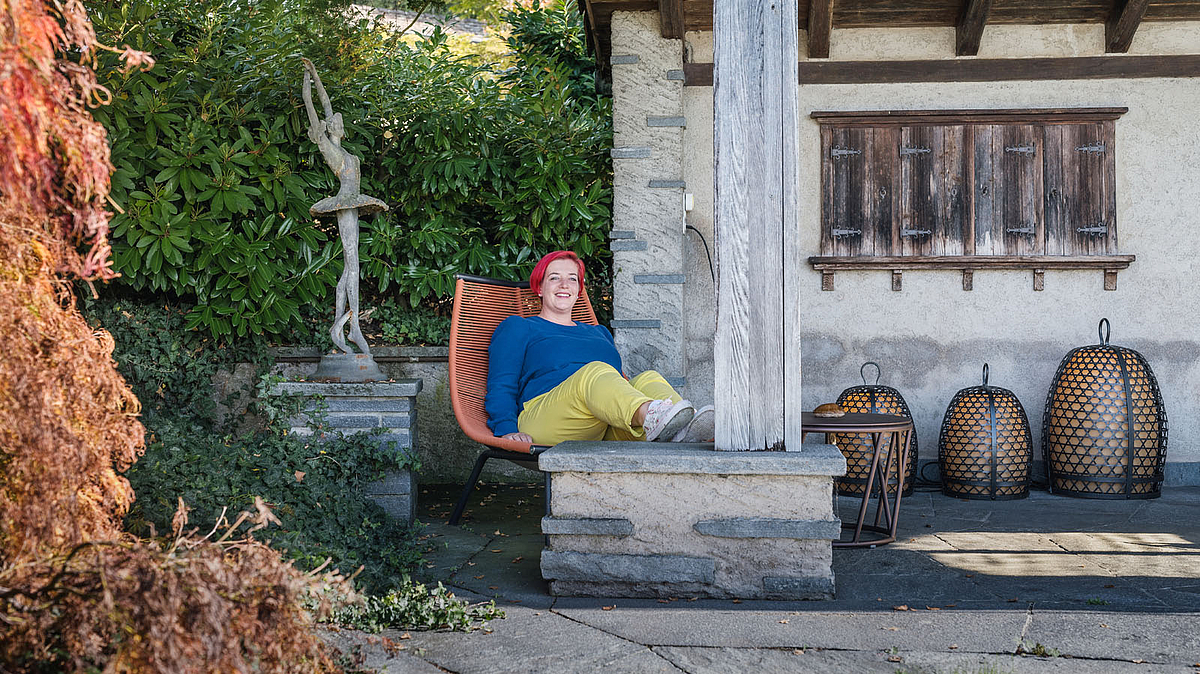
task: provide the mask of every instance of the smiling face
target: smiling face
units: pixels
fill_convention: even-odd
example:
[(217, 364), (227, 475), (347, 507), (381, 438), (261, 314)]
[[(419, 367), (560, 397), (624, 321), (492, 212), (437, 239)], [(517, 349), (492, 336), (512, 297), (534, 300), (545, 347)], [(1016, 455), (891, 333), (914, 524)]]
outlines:
[(579, 279), (579, 270), (575, 261), (568, 258), (560, 258), (552, 262), (547, 266), (539, 294), (542, 298), (543, 313), (569, 316), (572, 309), (580, 294), (581, 287)]

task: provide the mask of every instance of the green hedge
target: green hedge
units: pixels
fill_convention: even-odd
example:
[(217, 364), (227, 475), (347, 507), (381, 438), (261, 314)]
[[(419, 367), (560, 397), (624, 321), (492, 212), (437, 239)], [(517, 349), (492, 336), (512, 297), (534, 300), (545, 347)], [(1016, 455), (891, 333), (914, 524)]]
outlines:
[[(221, 345), (207, 333), (183, 329), (189, 307), (119, 298), (89, 299), (84, 298), (80, 307), (91, 324), (105, 327), (115, 338), (114, 361), (142, 404), (142, 419), (147, 429), (145, 453), (126, 474), (137, 496), (124, 524), (138, 536), (167, 535), (180, 497), (190, 509), (189, 526), (210, 530), (225, 507), (231, 523), (241, 510), (252, 510), (256, 495), (271, 503), (282, 526), (270, 529), (271, 544), (297, 560), (299, 567), (311, 570), (328, 559), (348, 575), (361, 565), (365, 567), (360, 578), (365, 588), (378, 592), (396, 586), (417, 563), (420, 553), (414, 531), (390, 517), (366, 495), (366, 487), (385, 471), (418, 467), (411, 455), (380, 450), (378, 441), (370, 436), (333, 437), (319, 445), (309, 438), (286, 434), (285, 419), (298, 402), (261, 396), (269, 353), (266, 338), (252, 336)], [(230, 372), (239, 363), (249, 363), (258, 369), (244, 388), (227, 390), (218, 398), (213, 376), (222, 371)], [(216, 423), (216, 404), (220, 402), (237, 411), (249, 404), (251, 414)]]
[(362, 223), (364, 310), (391, 297), (413, 306), (439, 306), (451, 293), (454, 272), (520, 279), (544, 251), (568, 247), (587, 257), (603, 315), (611, 256), (607, 248), (612, 196), (610, 99), (597, 95), (573, 4), (511, 11), (513, 67), (483, 64), (450, 53), (443, 34), (408, 45), (367, 21), (346, 22), (342, 3), (310, 0), (92, 0), (89, 9), (101, 41), (148, 50), (159, 60), (152, 72), (123, 74), (104, 64), (114, 103), (94, 111), (109, 131), (115, 168), (112, 198), (125, 211), (114, 219), (114, 260), (121, 284), (140, 293), (191, 303), (186, 324), (218, 336), (264, 334), (283, 341), (301, 325), (302, 307), (332, 305), (331, 290), (342, 265), (334, 224), (310, 220), (307, 207), (337, 190), (336, 181), (307, 137), (300, 100), (301, 54), (313, 59), (348, 130), (343, 145), (363, 158), (363, 192), (387, 201), (392, 210)]

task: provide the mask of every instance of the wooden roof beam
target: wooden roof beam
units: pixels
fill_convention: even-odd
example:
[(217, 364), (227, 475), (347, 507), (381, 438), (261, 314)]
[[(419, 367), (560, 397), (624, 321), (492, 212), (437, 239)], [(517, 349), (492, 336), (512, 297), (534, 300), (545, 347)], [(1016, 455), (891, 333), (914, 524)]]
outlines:
[(976, 56), (979, 50), (982, 34), (991, 11), (993, 0), (965, 0), (956, 24), (956, 56)]
[(661, 37), (667, 39), (682, 39), (685, 30), (684, 23), (683, 0), (658, 0)]
[(1129, 50), (1133, 37), (1145, 14), (1149, 4), (1149, 0), (1119, 0), (1114, 7), (1111, 15), (1106, 23), (1106, 51), (1110, 53), (1125, 53)]
[(810, 0), (808, 18), (808, 58), (829, 58), (833, 13), (833, 0)]

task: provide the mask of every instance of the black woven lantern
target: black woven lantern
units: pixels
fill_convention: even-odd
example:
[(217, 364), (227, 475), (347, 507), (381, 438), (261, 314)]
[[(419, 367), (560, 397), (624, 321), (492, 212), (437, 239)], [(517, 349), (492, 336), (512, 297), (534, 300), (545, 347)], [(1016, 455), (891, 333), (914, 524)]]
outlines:
[(1024, 498), (1029, 494), (1032, 452), (1032, 438), (1026, 415), (1017, 397), (1009, 390), (988, 385), (989, 367), (984, 364), (982, 386), (961, 389), (952, 399), (944, 418), (939, 439), (938, 452), (943, 494), (968, 499), (1010, 500)]
[[(912, 419), (908, 405), (899, 391), (891, 387), (877, 384), (882, 372), (877, 363), (867, 362), (860, 369), (863, 385), (846, 388), (836, 401), (846, 412), (900, 415)], [(838, 447), (846, 458), (847, 470), (844, 476), (836, 480), (838, 492), (843, 495), (861, 495), (865, 490), (874, 450), (871, 434), (828, 434), (828, 441)], [(908, 496), (912, 494), (917, 463), (918, 451), (916, 434), (914, 428), (905, 472), (903, 496)], [(865, 371), (868, 366), (874, 366), (877, 371), (876, 383), (868, 386)], [(890, 476), (888, 484), (888, 494), (895, 493), (897, 481), (895, 476)], [(889, 437), (883, 437), (881, 450), (886, 454)]]
[(1135, 350), (1109, 345), (1110, 325), (1106, 318), (1099, 323), (1100, 344), (1078, 348), (1068, 353), (1059, 366), (1047, 397), (1043, 429), (1043, 450), (1051, 491), (1058, 494), (1089, 498), (1116, 499), (1144, 499), (1160, 497), (1167, 442), (1167, 417), (1157, 382), (1146, 359)]

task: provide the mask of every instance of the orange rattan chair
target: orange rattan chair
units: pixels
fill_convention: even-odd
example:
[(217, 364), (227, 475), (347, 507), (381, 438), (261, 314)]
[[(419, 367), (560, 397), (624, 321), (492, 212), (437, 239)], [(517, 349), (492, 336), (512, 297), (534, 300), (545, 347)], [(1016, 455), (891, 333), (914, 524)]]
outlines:
[[(530, 290), (528, 282), (516, 282), (459, 274), (456, 283), (449, 343), (449, 385), (451, 402), (456, 419), (466, 436), (488, 447), (477, 460), (449, 521), (451, 525), (457, 524), (487, 460), (493, 458), (506, 459), (537, 471), (536, 455), (549, 447), (509, 440), (494, 436), (487, 425), (487, 416), (484, 406), (488, 369), (488, 350), (494, 330), (505, 318), (515, 315), (526, 317), (537, 315), (540, 310), (540, 298)], [(573, 311), (575, 321), (598, 324), (586, 291), (582, 291)]]

